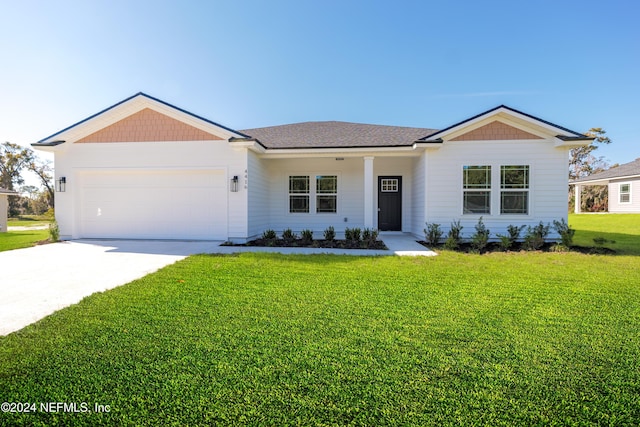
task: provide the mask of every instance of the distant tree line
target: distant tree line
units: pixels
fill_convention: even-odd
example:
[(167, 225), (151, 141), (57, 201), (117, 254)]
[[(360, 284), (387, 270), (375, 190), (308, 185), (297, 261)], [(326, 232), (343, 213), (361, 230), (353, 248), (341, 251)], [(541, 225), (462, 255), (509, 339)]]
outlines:
[[(593, 142), (589, 145), (576, 148), (570, 150), (569, 175), (569, 180), (580, 179), (619, 165), (610, 165), (602, 156), (598, 157), (594, 153), (600, 145), (612, 143), (609, 137), (605, 136), (606, 132), (603, 128), (591, 128), (585, 135), (595, 138)], [(584, 212), (592, 212), (607, 211), (608, 205), (608, 185), (591, 185), (583, 187), (581, 195), (581, 210)], [(569, 189), (569, 210), (573, 211), (575, 204), (575, 194), (572, 186)]]
[[(39, 215), (54, 207), (53, 169), (50, 162), (40, 159), (31, 148), (26, 147), (10, 142), (0, 143), (0, 187), (21, 193), (17, 196), (9, 196), (9, 216), (13, 217), (30, 214)], [(24, 174), (30, 172), (36, 176), (41, 186), (25, 185)]]

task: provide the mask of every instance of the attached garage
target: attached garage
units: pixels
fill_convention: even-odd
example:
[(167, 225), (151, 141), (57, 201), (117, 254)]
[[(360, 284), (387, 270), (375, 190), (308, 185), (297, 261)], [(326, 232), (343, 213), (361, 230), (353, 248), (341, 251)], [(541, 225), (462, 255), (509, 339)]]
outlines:
[(83, 171), (78, 174), (80, 190), (77, 204), (80, 221), (79, 235), (84, 238), (170, 239), (217, 240), (225, 240), (228, 234), (226, 170), (146, 170)]

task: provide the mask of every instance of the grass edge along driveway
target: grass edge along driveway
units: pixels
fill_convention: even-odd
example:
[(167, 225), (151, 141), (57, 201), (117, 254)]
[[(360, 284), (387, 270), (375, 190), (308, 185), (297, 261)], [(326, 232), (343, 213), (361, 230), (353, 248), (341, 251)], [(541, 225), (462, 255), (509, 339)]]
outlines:
[(238, 256), (194, 256), (120, 288), (92, 296), (37, 323), (0, 340), (0, 401), (33, 402), (57, 401), (109, 405), (109, 413), (1, 413), (2, 425), (98, 425), (102, 424), (227, 425), (489, 425), (582, 424), (629, 425), (640, 419), (640, 346), (637, 333), (640, 323), (640, 274), (636, 257), (541, 253), (470, 255), (445, 252), (433, 259), (245, 254)]

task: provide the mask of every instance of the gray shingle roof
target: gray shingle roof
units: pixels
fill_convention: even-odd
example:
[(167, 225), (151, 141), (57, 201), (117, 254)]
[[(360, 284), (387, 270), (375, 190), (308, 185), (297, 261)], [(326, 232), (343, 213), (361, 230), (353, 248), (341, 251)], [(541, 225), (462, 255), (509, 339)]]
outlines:
[(639, 158), (629, 163), (623, 164), (617, 167), (612, 168), (605, 171), (601, 172), (582, 178), (572, 181), (572, 183), (577, 183), (590, 181), (603, 180), (613, 179), (640, 175), (640, 158)]
[(324, 121), (322, 122), (308, 122), (270, 127), (242, 130), (240, 132), (255, 138), (267, 148), (272, 149), (301, 148), (337, 148), (410, 146), (417, 140), (437, 131), (433, 129), (364, 124), (334, 121)]

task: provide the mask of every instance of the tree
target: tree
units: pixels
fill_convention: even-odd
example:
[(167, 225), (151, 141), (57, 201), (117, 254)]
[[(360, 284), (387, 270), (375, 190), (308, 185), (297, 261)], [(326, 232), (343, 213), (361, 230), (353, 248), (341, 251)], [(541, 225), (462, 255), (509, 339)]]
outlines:
[[(603, 128), (592, 128), (584, 134), (595, 139), (590, 145), (575, 148), (570, 150), (569, 175), (569, 180), (573, 180), (585, 177), (606, 170), (610, 167), (609, 163), (602, 157), (596, 157), (593, 152), (598, 149), (601, 144), (611, 144), (610, 138), (605, 136), (606, 132)], [(606, 185), (604, 186), (587, 186), (583, 187), (583, 192), (581, 196), (581, 210), (586, 211), (603, 211), (607, 209), (608, 203), (608, 189)], [(570, 186), (569, 193), (569, 198), (570, 206), (573, 206), (575, 202), (575, 194)]]
[(54, 206), (55, 194), (53, 184), (53, 171), (50, 161), (43, 161), (34, 155), (32, 159), (26, 166), (27, 169), (35, 174), (40, 180), (46, 192), (46, 200), (48, 207), (53, 208)]
[(591, 144), (575, 148), (570, 150), (569, 175), (570, 180), (578, 179), (608, 169), (609, 166), (604, 157), (596, 157), (592, 153), (599, 148), (599, 144), (611, 144), (611, 139), (605, 136), (606, 132), (603, 128), (592, 128), (584, 135), (595, 138)]
[[(6, 142), (0, 145), (0, 187), (10, 190), (14, 190), (16, 185), (23, 185), (24, 179), (22, 176), (22, 172), (26, 165), (33, 161), (34, 154), (32, 150), (10, 142)], [(13, 216), (17, 214), (19, 210), (18, 201), (19, 203), (19, 196), (9, 196), (9, 215)]]
[[(14, 190), (24, 183), (23, 171), (29, 171), (35, 174), (39, 179), (45, 190), (44, 200), (39, 195), (40, 203), (45, 202), (49, 207), (53, 207), (54, 199), (53, 174), (53, 170), (49, 161), (44, 161), (37, 157), (33, 150), (27, 147), (23, 147), (17, 144), (9, 142), (0, 144), (0, 187), (10, 190)], [(19, 196), (9, 196), (9, 212), (10, 216), (18, 215), (21, 209), (20, 205)]]

